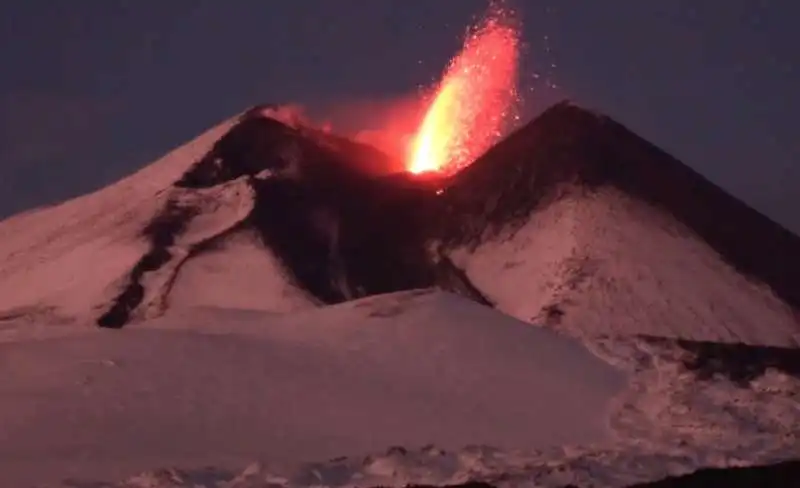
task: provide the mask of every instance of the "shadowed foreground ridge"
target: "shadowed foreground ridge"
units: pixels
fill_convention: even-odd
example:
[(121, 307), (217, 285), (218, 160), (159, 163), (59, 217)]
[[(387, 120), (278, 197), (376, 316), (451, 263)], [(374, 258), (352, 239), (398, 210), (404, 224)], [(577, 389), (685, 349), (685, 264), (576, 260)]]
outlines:
[[(772, 464), (742, 467), (718, 468), (703, 468), (688, 474), (628, 485), (624, 488), (702, 488), (713, 487), (736, 488), (786, 488), (800, 486), (800, 460), (790, 460)], [(232, 488), (261, 488), (274, 487), (279, 485), (241, 475), (237, 476), (232, 472), (211, 468), (189, 471), (170, 469), (159, 470), (141, 478), (135, 482), (130, 481), (123, 484), (75, 480), (68, 481), (66, 486), (74, 488), (99, 488), (142, 487), (191, 486), (195, 487), (228, 486)], [(492, 488), (522, 486), (534, 486), (535, 481), (523, 475), (499, 473), (491, 476), (487, 481), (471, 481), (453, 484), (406, 484), (405, 488)], [(559, 488), (592, 488), (593, 484), (563, 484)], [(371, 488), (390, 488), (385, 485), (376, 485)], [(330, 486), (323, 482), (318, 486)]]
[(723, 190), (692, 169), (608, 117), (592, 113), (567, 102), (562, 102), (545, 111), (542, 115), (495, 146), (473, 164), (454, 176), (447, 189), (451, 227), (448, 238), (456, 242), (474, 240), (487, 228), (497, 228), (512, 221), (524, 219), (534, 210), (542, 208), (570, 192), (589, 192), (605, 187), (613, 187), (635, 199), (661, 209), (695, 233), (739, 271), (770, 286), (778, 296), (795, 309), (800, 309), (800, 238)]
[(730, 488), (786, 488), (792, 486), (800, 486), (800, 461), (793, 460), (770, 465), (735, 468), (709, 468), (701, 469), (693, 473), (677, 477), (671, 477), (657, 481), (633, 485), (628, 488), (702, 488), (716, 486)]
[[(701, 488), (714, 487), (737, 488), (784, 488), (800, 486), (800, 461), (787, 461), (770, 465), (747, 467), (725, 468), (705, 468), (689, 474), (681, 476), (665, 478), (661, 480), (631, 485), (626, 488)], [(408, 485), (408, 488), (496, 488), (493, 484), (485, 482), (468, 482), (463, 484), (447, 485), (436, 487), (432, 485)], [(582, 486), (567, 484), (562, 488), (585, 488)]]

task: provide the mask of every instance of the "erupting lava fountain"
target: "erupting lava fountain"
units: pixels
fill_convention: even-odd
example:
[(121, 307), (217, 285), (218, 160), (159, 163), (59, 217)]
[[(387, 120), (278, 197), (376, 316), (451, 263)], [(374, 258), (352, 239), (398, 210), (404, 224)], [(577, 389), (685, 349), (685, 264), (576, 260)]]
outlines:
[(482, 21), (469, 29), (462, 50), (449, 64), (436, 89), (430, 105), (414, 137), (407, 159), (407, 170), (415, 174), (434, 172), (446, 175), (453, 174), (469, 164), (490, 147), (501, 137), (505, 125), (512, 114), (517, 98), (516, 82), (519, 51), (519, 31), (510, 12), (498, 6), (493, 6)]

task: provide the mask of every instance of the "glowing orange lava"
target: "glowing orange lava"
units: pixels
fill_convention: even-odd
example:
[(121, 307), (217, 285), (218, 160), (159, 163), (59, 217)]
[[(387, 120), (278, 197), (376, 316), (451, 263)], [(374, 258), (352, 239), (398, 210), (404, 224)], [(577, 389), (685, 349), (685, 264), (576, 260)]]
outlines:
[(417, 174), (428, 172), (453, 174), (469, 164), (487, 149), (500, 137), (517, 98), (516, 88), (519, 35), (507, 12), (495, 6), (479, 25), (469, 30), (462, 50), (449, 64), (413, 140), (408, 157), (407, 165), (408, 171)]

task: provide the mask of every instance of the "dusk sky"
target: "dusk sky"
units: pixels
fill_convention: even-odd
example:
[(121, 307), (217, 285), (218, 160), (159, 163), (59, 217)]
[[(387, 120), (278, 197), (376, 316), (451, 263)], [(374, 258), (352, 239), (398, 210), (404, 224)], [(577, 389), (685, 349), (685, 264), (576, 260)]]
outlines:
[[(296, 102), (316, 113), (335, 108), (383, 106), (414, 94), (418, 87), (433, 82), (458, 49), (465, 28), (486, 6), (485, 0), (149, 0), (15, 0), (0, 7), (0, 216), (93, 190), (135, 170), (229, 116), (259, 102)], [(800, 233), (800, 87), (800, 2), (789, 0), (516, 0), (527, 46), (521, 69), (529, 116), (563, 97), (610, 115), (792, 230)]]

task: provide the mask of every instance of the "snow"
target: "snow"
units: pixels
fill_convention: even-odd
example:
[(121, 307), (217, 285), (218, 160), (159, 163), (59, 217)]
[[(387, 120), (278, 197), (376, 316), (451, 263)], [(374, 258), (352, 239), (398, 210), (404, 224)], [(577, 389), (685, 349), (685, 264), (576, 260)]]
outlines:
[(282, 270), (277, 259), (258, 242), (258, 237), (247, 231), (240, 231), (221, 242), (218, 247), (186, 261), (178, 272), (168, 297), (169, 306), (179, 309), (202, 304), (207, 306), (259, 310), (277, 312), (289, 312), (316, 307), (316, 301), (287, 281), (267, 278), (281, 276)]
[[(233, 306), (253, 306), (258, 300), (256, 293), (261, 290), (261, 307), (276, 311), (286, 311), (317, 306), (312, 300), (292, 285), (269, 251), (247, 235), (244, 240), (231, 232), (248, 214), (253, 204), (252, 191), (241, 179), (207, 189), (180, 189), (172, 186), (235, 123), (232, 118), (127, 178), (91, 194), (73, 199), (56, 206), (34, 210), (0, 222), (0, 306), (0, 322), (21, 317), (31, 322), (91, 324), (107, 310), (129, 282), (132, 269), (152, 247), (142, 231), (172, 203), (199, 210), (169, 250), (171, 257), (157, 272), (145, 273), (141, 280), (145, 293), (143, 302), (135, 311), (134, 321), (160, 316), (173, 300), (181, 306), (199, 303)], [(220, 258), (219, 253), (197, 254), (195, 248), (216, 238), (219, 249), (231, 249), (225, 256), (227, 271), (221, 275), (207, 268)], [(248, 269), (246, 291), (222, 291), (225, 279), (242, 269)], [(276, 292), (264, 300), (264, 290)], [(229, 235), (236, 242), (226, 243), (224, 237)], [(185, 269), (190, 278), (179, 276)], [(191, 257), (200, 261), (188, 265)], [(229, 302), (220, 301), (223, 297), (232, 298)]]
[(160, 211), (167, 199), (169, 188), (175, 180), (212, 146), (215, 141), (231, 127), (233, 120), (217, 126), (138, 172), (110, 186), (52, 207), (38, 209), (14, 216), (0, 223), (0, 313), (0, 317), (24, 315), (50, 321), (87, 320), (98, 313), (95, 309), (109, 301), (123, 283), (128, 272), (149, 247), (139, 235), (142, 226)]
[(162, 318), (117, 332), (89, 329), (71, 334), (0, 343), (0, 419), (0, 469), (4, 485), (56, 481), (67, 476), (91, 479), (121, 477), (157, 466), (216, 466), (233, 469), (259, 458), (289, 464), (347, 454), (362, 455), (394, 445), (419, 446), (434, 444), (450, 450), (476, 443), (511, 449), (543, 448), (563, 444), (585, 444), (608, 439), (607, 419), (611, 400), (625, 384), (623, 373), (603, 363), (574, 340), (523, 323), (453, 295), (426, 291), (375, 297), (332, 307), (282, 315), (254, 311), (206, 308), (175, 311)]
[(629, 336), (583, 338), (594, 354), (579, 342), (544, 328), (532, 327), (493, 310), (443, 292), (422, 290), (373, 297), (343, 304), (286, 313), (214, 307), (173, 308), (165, 316), (117, 331), (72, 326), (52, 327), (10, 322), (0, 344), (0, 484), (16, 488), (43, 482), (69, 488), (111, 486), (130, 488), (214, 487), (403, 486), (410, 483), (445, 484), (480, 478), (500, 486), (562, 487), (570, 482), (577, 486), (620, 487), (712, 466), (723, 467), (775, 462), (797, 456), (800, 412), (796, 399), (800, 380), (772, 369), (748, 385), (737, 385), (723, 378), (701, 381), (682, 366), (683, 351), (665, 342), (657, 344)]
[(489, 238), (475, 248), (460, 247), (449, 251), (452, 261), (465, 271), (471, 282), (501, 310), (524, 321), (557, 328), (579, 337), (591, 337), (605, 334), (624, 335), (644, 334), (689, 339), (769, 345), (795, 346), (800, 344), (800, 325), (793, 311), (764, 285), (750, 281), (722, 260), (716, 252), (670, 217), (613, 190), (608, 189), (590, 193), (577, 191), (537, 212), (515, 232), (506, 230), (497, 237)]

